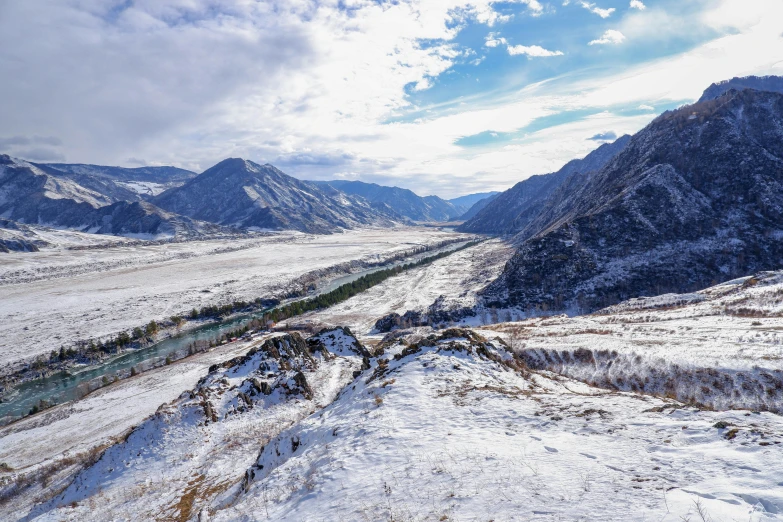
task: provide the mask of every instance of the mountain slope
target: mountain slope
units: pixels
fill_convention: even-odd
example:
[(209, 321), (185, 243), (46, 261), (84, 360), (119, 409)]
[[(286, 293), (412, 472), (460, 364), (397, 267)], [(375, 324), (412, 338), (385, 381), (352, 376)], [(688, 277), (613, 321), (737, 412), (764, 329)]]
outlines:
[(62, 164), (54, 163), (46, 164), (36, 163), (35, 166), (44, 171), (55, 176), (72, 180), (80, 185), (102, 194), (110, 198), (114, 201), (135, 201), (151, 196), (157, 195), (167, 189), (182, 185), (186, 181), (196, 176), (193, 172), (170, 166), (130, 168), (103, 166), (84, 164)]
[(401, 215), (416, 221), (447, 221), (457, 218), (462, 213), (462, 209), (436, 196), (421, 197), (410, 190), (397, 187), (391, 187), (357, 181), (335, 180), (326, 182), (314, 182), (320, 186), (326, 184), (347, 194), (359, 196), (375, 204), (383, 204), (393, 209)]
[(487, 206), (457, 229), (464, 232), (501, 234), (516, 234), (527, 228), (548, 205), (547, 200), (564, 182), (576, 183), (579, 178), (587, 173), (601, 168), (625, 147), (631, 137), (626, 135), (619, 138), (614, 142), (602, 145), (582, 159), (571, 160), (556, 173), (532, 176), (496, 196), (492, 205)]
[(461, 207), (469, 209), (475, 205), (475, 204), (492, 196), (499, 194), (501, 192), (495, 191), (489, 191), (491, 192), (476, 193), (458, 197), (448, 200), (448, 202), (457, 207)]
[(279, 229), (291, 229), (314, 233), (329, 233), (363, 224), (388, 225), (392, 223), (391, 219), (361, 199), (330, 190), (323, 190), (314, 184), (304, 182), (287, 175), (271, 165), (261, 165), (242, 159), (232, 158), (224, 160), (178, 188), (171, 189), (152, 199), (156, 205), (173, 212), (201, 220), (239, 228)]
[[(471, 330), (413, 333), (385, 341), (370, 355), (349, 331), (338, 327), (303, 340), (298, 334), (275, 335), (247, 343), (246, 353), (214, 365), (201, 381), (135, 428), (69, 481), (66, 473), (47, 483), (52, 497), (33, 503), (30, 492), (0, 508), (26, 520), (314, 520), (696, 520), (711, 520), (711, 514), (735, 520), (775, 520), (783, 505), (778, 454), (783, 427), (780, 417), (767, 412), (715, 411), (638, 393), (601, 389), (545, 371), (530, 372), (524, 363), (543, 351), (515, 352), (491, 330), (492, 341)], [(551, 364), (580, 363), (580, 352), (561, 351)], [(524, 324), (563, 335), (568, 331), (544, 322)]]
[(85, 187), (68, 178), (52, 175), (52, 170), (0, 155), (0, 215), (9, 220), (20, 223), (49, 225), (94, 233), (135, 236), (152, 236), (195, 235), (220, 232), (220, 226), (204, 223), (198, 223), (191, 219), (173, 215), (145, 202), (114, 201), (111, 197)]
[(713, 100), (721, 96), (731, 89), (741, 90), (749, 88), (757, 90), (783, 93), (783, 77), (777, 76), (765, 76), (761, 77), (755, 76), (749, 76), (747, 77), (738, 77), (712, 84), (704, 91), (698, 102)]
[(718, 98), (664, 113), (631, 139), (625, 149), (602, 169), (564, 191), (537, 222), (538, 234), (524, 241), (499, 278), (487, 289), (486, 298), (528, 309), (596, 309), (631, 297), (692, 290), (758, 270), (779, 268), (783, 261), (783, 94), (751, 90), (731, 91)]
[(459, 218), (466, 221), (473, 218), (491, 202), (495, 200), (500, 193), (495, 193), (491, 195), (477, 201), (471, 206), (470, 205), (469, 209)]

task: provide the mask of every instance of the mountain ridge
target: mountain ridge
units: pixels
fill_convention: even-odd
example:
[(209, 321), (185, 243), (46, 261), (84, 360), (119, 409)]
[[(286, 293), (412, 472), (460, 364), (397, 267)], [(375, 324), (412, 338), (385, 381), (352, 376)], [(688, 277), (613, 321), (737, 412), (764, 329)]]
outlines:
[(632, 297), (693, 290), (745, 274), (778, 267), (783, 261), (783, 232), (779, 232), (783, 213), (783, 94), (747, 89), (662, 114), (630, 139), (626, 147), (600, 170), (591, 174), (584, 182), (569, 188), (559, 198), (560, 205), (551, 209), (535, 234), (525, 238), (499, 278), (485, 290), (487, 300), (534, 310), (548, 309), (590, 311)]
[(193, 218), (235, 228), (254, 229), (292, 229), (312, 233), (331, 233), (361, 225), (389, 226), (396, 222), (393, 217), (359, 199), (343, 193), (326, 191), (314, 184), (299, 180), (284, 173), (270, 164), (261, 165), (239, 158), (227, 158), (179, 187), (170, 189), (155, 197), (150, 201), (164, 209)]

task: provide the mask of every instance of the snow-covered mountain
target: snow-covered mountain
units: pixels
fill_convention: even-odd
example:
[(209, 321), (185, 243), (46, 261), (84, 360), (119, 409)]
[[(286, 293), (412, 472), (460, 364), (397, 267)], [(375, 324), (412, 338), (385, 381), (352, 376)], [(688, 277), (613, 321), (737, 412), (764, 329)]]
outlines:
[(129, 168), (85, 164), (35, 163), (36, 167), (57, 177), (69, 179), (84, 187), (104, 195), (115, 201), (138, 201), (158, 194), (167, 189), (182, 185), (186, 181), (196, 176), (194, 172), (169, 166)]
[(626, 146), (631, 136), (626, 135), (619, 138), (613, 143), (603, 144), (584, 158), (570, 161), (555, 173), (533, 176), (515, 185), (506, 191), (499, 194), (492, 200), (493, 204), (477, 210), (458, 230), (466, 232), (501, 234), (515, 234), (527, 229), (540, 213), (552, 204), (547, 201), (563, 185), (579, 184), (588, 173), (600, 169)]
[(327, 233), (362, 225), (389, 225), (395, 222), (391, 209), (372, 206), (366, 200), (340, 192), (330, 187), (325, 189), (312, 183), (301, 181), (286, 174), (269, 164), (261, 165), (240, 158), (230, 158), (219, 163), (180, 187), (168, 190), (152, 200), (156, 205), (173, 212), (201, 220), (239, 228), (272, 229), (292, 229), (314, 233)]
[(693, 290), (759, 270), (779, 268), (783, 263), (783, 94), (749, 89), (727, 91), (723, 96), (664, 113), (629, 140), (624, 149), (600, 170), (560, 189), (517, 239), (523, 242), (500, 276), (487, 290), (486, 296), (490, 301), (507, 303), (527, 309), (594, 309), (632, 297)]
[(731, 89), (741, 90), (746, 89), (753, 89), (757, 90), (783, 93), (783, 77), (779, 76), (765, 76), (761, 77), (755, 76), (749, 76), (747, 77), (738, 77), (711, 84), (703, 93), (698, 101), (701, 102), (715, 99), (721, 96)]
[(415, 221), (447, 221), (458, 218), (465, 210), (464, 206), (456, 205), (437, 196), (431, 196), (421, 197), (410, 190), (397, 187), (382, 186), (377, 184), (358, 181), (336, 180), (325, 182), (312, 182), (320, 186), (328, 185), (347, 194), (361, 197), (374, 204), (382, 204), (386, 205), (405, 217)]
[[(15, 227), (13, 223), (49, 225), (94, 233), (146, 237), (196, 235), (221, 231), (220, 227), (169, 213), (143, 201), (116, 201), (110, 196), (83, 186), (70, 178), (53, 175), (51, 170), (0, 154), (0, 215), (10, 222), (2, 228)], [(27, 247), (19, 247), (14, 250), (33, 250)]]

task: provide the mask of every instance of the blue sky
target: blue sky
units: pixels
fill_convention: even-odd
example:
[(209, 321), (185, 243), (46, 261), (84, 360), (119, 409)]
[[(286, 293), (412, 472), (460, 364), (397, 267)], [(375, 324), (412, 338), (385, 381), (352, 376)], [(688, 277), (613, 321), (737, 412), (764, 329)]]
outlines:
[(594, 1), (492, 0), (35, 0), (0, 2), (0, 77), (0, 95), (7, 103), (0, 124), (0, 151), (33, 160), (83, 162), (126, 165), (171, 164), (199, 171), (228, 156), (275, 164), (292, 175), (307, 179), (359, 179), (407, 187), (421, 193), (452, 197), (471, 192), (503, 189), (531, 175), (553, 171), (615, 136), (638, 131), (660, 112), (694, 101), (710, 83), (734, 76), (783, 73), (783, 3), (778, 0), (598, 0)]

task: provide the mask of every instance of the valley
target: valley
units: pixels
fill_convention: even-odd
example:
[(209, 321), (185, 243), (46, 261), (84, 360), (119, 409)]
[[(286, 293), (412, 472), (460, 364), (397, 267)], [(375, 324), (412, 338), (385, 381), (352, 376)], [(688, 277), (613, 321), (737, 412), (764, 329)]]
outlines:
[(635, 134), (596, 134), (592, 151), (547, 174), (532, 175), (501, 192), (487, 190), (449, 199), (345, 177), (311, 182), (294, 177), (272, 165), (231, 156), (198, 173), (172, 167), (124, 168), (82, 164), (38, 163), (0, 154), (0, 379), (0, 519), (18, 521), (103, 520), (252, 521), (641, 520), (711, 522), (783, 520), (783, 90), (780, 77), (745, 77), (712, 84), (695, 103), (664, 111)]

